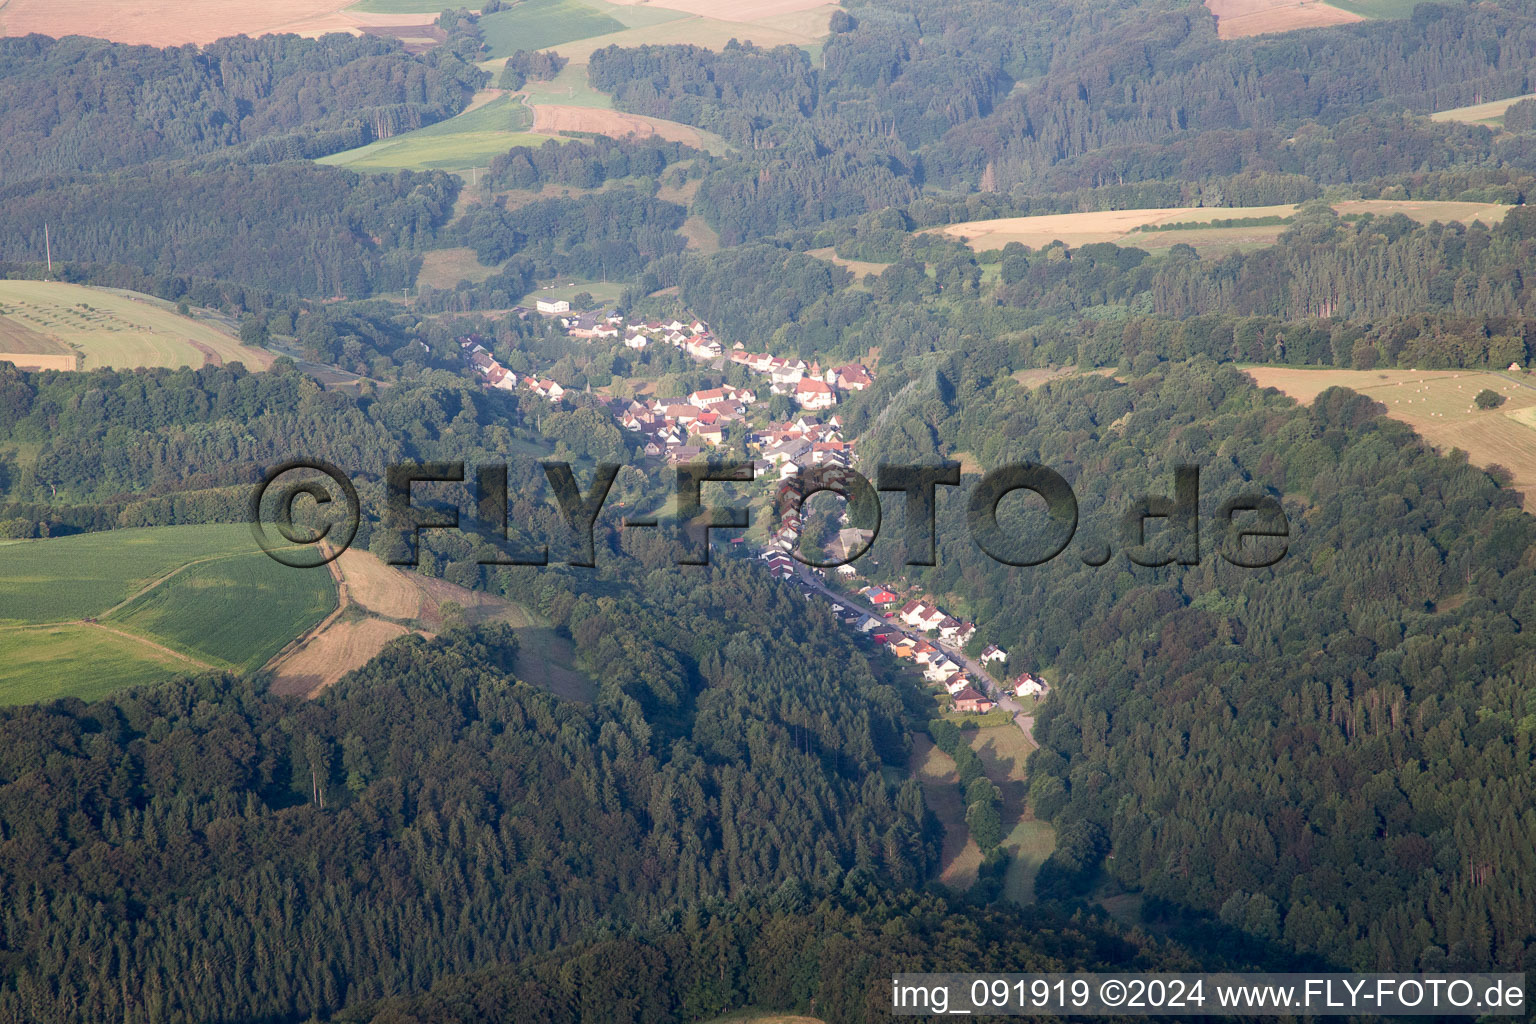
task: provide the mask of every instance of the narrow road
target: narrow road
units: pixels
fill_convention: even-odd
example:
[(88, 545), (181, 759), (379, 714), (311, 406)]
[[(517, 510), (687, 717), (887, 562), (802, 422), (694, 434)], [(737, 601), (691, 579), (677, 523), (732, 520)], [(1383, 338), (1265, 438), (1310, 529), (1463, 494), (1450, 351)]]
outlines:
[[(968, 673), (999, 706), (1012, 713), (1015, 723), (1032, 744), (1038, 745), (1033, 736), (1034, 719), (1018, 701), (990, 676), (981, 662), (946, 644), (938, 643), (939, 647), (950, 657), (961, 664)], [(798, 579), (813, 590), (828, 599), (853, 610), (872, 617), (914, 641), (927, 640), (927, 637), (885, 618), (884, 614), (857, 598), (832, 590), (807, 566), (796, 559), (794, 566)]]

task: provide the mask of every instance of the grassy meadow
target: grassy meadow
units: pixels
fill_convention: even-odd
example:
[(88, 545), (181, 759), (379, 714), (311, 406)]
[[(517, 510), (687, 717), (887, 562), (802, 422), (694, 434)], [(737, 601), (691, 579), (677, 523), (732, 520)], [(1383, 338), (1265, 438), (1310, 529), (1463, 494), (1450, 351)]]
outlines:
[(320, 163), (342, 166), (358, 171), (426, 170), (435, 169), (462, 172), (477, 167), (487, 167), (493, 158), (518, 145), (538, 146), (551, 137), (527, 131), (533, 124), (533, 112), (514, 96), (505, 95), (447, 120), (354, 149), (320, 158)]

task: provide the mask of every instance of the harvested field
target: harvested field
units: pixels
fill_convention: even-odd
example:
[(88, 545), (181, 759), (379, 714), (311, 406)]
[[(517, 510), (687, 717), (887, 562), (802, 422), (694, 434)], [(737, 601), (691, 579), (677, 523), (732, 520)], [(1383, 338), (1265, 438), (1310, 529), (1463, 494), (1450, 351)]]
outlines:
[[(651, 6), (659, 6), (700, 16), (740, 22), (754, 22), (767, 17), (795, 13), (830, 6), (823, 0), (664, 0)], [(615, 0), (616, 5), (623, 5), (623, 0)]]
[(1206, 0), (1206, 5), (1216, 17), (1218, 38), (1229, 39), (1302, 29), (1354, 23), (1367, 20), (1360, 15), (1313, 0)]
[(420, 617), (425, 604), (423, 591), (415, 578), (385, 564), (376, 556), (366, 551), (349, 549), (337, 559), (342, 579), (346, 582), (348, 595), (352, 603), (371, 613), (393, 619), (414, 619)]
[(375, 657), (387, 643), (411, 632), (430, 637), (449, 625), (447, 606), (456, 605), (466, 625), (502, 620), (518, 631), (519, 647), (516, 669), (520, 678), (566, 699), (589, 701), (595, 697), (596, 685), (575, 666), (575, 652), (570, 640), (555, 632), (546, 621), (528, 609), (485, 592), (466, 589), (446, 581), (388, 565), (366, 550), (349, 549), (329, 565), (338, 585), (339, 602), (335, 612), (266, 665), (272, 691), (286, 695), (312, 697)]
[(1472, 202), (1448, 201), (1381, 200), (1347, 200), (1334, 204), (1334, 209), (1342, 216), (1368, 213), (1382, 217), (1400, 213), (1419, 223), (1430, 223), (1434, 221), (1469, 223), (1475, 220), (1490, 226), (1503, 220), (1512, 207), (1506, 205)]
[[(816, 19), (816, 25), (791, 30), (771, 25), (722, 20), (717, 18), (687, 16), (663, 23), (627, 29), (556, 45), (551, 47), (574, 64), (586, 64), (594, 51), (612, 45), (631, 47), (654, 45), (692, 44), (721, 51), (732, 38), (767, 48), (782, 45), (809, 47), (819, 44), (826, 31), (826, 22), (835, 8), (825, 7), (825, 17)], [(500, 61), (481, 66), (499, 68)]]
[(1497, 100), (1436, 112), (1431, 115), (1431, 120), (1443, 122), (1457, 122), (1495, 126), (1502, 125), (1503, 116), (1509, 107), (1525, 99), (1536, 98), (1536, 94), (1526, 94), (1505, 99)]
[(136, 0), (130, 4), (107, 0), (12, 0), (0, 8), (0, 35), (19, 36), (35, 32), (55, 37), (75, 34), (106, 38), (119, 42), (164, 46), (207, 42), (237, 34), (257, 35), (279, 30), (285, 26), (335, 14), (347, 6), (348, 0), (274, 0), (256, 5), (245, 0)]
[(73, 369), (77, 352), (84, 369), (193, 366), (237, 361), (254, 370), (269, 368), (275, 356), (266, 350), (251, 348), (206, 322), (178, 315), (169, 304), (151, 297), (57, 282), (0, 280), (0, 359), (38, 368)]
[(1058, 240), (1071, 245), (1122, 241), (1142, 226), (1236, 218), (1251, 218), (1292, 215), (1295, 208), (1289, 204), (1264, 207), (1229, 208), (1185, 208), (1141, 209), (1041, 215), (965, 222), (937, 229), (944, 234), (960, 239), (976, 250), (999, 249), (1014, 241), (1037, 249)]
[(570, 132), (592, 133), (620, 137), (631, 135), (642, 137), (656, 136), (668, 141), (678, 142), (701, 149), (705, 141), (698, 129), (675, 122), (645, 116), (586, 106), (539, 105), (534, 107), (533, 132), (548, 135)]
[[(1037, 249), (1058, 240), (1072, 246), (1103, 242), (1141, 247), (1150, 250), (1168, 247), (1179, 241), (1217, 240), (1226, 245), (1241, 244), (1246, 235), (1249, 242), (1271, 241), (1287, 228), (1284, 224), (1201, 228), (1200, 224), (1219, 221), (1291, 217), (1296, 211), (1294, 204), (1257, 207), (1220, 207), (1139, 209), (1043, 215), (962, 222), (933, 230), (961, 240), (977, 251), (1000, 249), (1013, 241)], [(1333, 205), (1340, 216), (1371, 214), (1381, 216), (1401, 213), (1421, 223), (1477, 220), (1488, 225), (1502, 220), (1511, 207), (1499, 204), (1448, 201), (1348, 200)], [(1193, 227), (1150, 231), (1138, 229), (1177, 224)]]
[[(1326, 387), (1346, 386), (1381, 403), (1391, 417), (1409, 424), (1429, 443), (1443, 451), (1458, 447), (1478, 466), (1502, 465), (1513, 474), (1513, 487), (1523, 495), (1527, 509), (1536, 508), (1531, 499), (1536, 493), (1536, 385), (1526, 383), (1523, 375), (1463, 370), (1344, 370), (1279, 367), (1249, 367), (1246, 371), (1261, 387), (1273, 387), (1301, 403), (1310, 404)], [(1476, 409), (1472, 398), (1485, 387), (1507, 397), (1504, 405), (1492, 410)]]
[(338, 681), (348, 672), (365, 664), (378, 654), (387, 643), (409, 632), (404, 626), (378, 619), (365, 618), (351, 621), (336, 621), (316, 635), (280, 663), (274, 671), (271, 684), (273, 692), (289, 696), (311, 697)]

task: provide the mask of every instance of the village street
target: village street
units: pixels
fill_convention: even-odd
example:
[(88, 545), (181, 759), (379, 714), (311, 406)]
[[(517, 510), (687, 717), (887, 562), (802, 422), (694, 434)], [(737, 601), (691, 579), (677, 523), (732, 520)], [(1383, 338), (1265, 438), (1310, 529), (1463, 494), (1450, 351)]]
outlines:
[[(941, 645), (950, 656), (961, 664), (969, 675), (1003, 708), (1012, 714), (1015, 723), (1030, 742), (1034, 745), (1033, 729), (1034, 719), (1008, 691), (994, 680), (979, 661), (963, 653), (959, 648)], [(888, 624), (889, 628), (914, 640), (925, 639), (922, 635), (905, 628), (858, 598), (830, 589), (808, 566), (796, 560), (794, 564), (798, 582), (829, 600)]]

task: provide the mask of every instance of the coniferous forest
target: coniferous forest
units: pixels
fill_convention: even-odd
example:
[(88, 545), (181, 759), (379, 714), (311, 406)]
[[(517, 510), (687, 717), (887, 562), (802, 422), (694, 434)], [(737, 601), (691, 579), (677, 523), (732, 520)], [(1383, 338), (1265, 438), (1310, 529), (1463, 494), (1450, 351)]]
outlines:
[[(1536, 69), (1536, 10), (1520, 0), (1426, 0), (1389, 17), (1243, 37), (1191, 0), (851, 0), (814, 16), (815, 46), (666, 37), (663, 20), (605, 46), (508, 37), (523, 4), (424, 13), (411, 31), (246, 36), (161, 48), (81, 35), (0, 37), (0, 284), (48, 281), (123, 291), (269, 350), (270, 363), (32, 371), (0, 362), (0, 875), (0, 1024), (698, 1022), (758, 1010), (841, 1024), (888, 1020), (890, 975), (903, 971), (1536, 971), (1536, 644), (1536, 520), (1526, 511), (1536, 319)], [(423, 531), (414, 576), (456, 598), (309, 700), (273, 692), (270, 674), (177, 666), (162, 682), (37, 703), (6, 697), (25, 631), (108, 622), (33, 623), (5, 609), (11, 546), (143, 528), (242, 522), (266, 468), (296, 457), (344, 466), (360, 493), (359, 549), (395, 562), (410, 546), (387, 482), (397, 463), (507, 465), (505, 531), (477, 520), (486, 498), (462, 486), (463, 529)], [(955, 657), (1005, 649), (990, 686), (1033, 670), (1050, 689), (1024, 709), (1028, 752), (1007, 779), (978, 721), (822, 601), (764, 568), (769, 530), (716, 531), (709, 566), (681, 566), (671, 516), (676, 476), (630, 403), (677, 405), (725, 386), (757, 392), (708, 457), (758, 460), (756, 518), (780, 472), (768, 435), (834, 416), (854, 469), (958, 463), (962, 484), (937, 487), (933, 564), (917, 559), (898, 494), (854, 580), (933, 600), (979, 632)], [(377, 171), (335, 165), (334, 158), (503, 103), (515, 110), (566, 101), (672, 123), (654, 136), (518, 128), (467, 174), (448, 158)], [(1077, 500), (1077, 533), (1057, 559), (1011, 566), (975, 543), (968, 499), (984, 473), (1028, 461), (1061, 473)], [(1177, 466), (1199, 467), (1198, 559), (1179, 558), (1173, 524), (1134, 537), (1119, 517), (1144, 496), (1173, 495)], [(731, 354), (735, 347), (824, 371), (859, 363), (871, 383), (813, 411)], [(539, 461), (569, 462), (584, 491), (602, 463), (622, 465), (594, 526), (591, 567)], [(1282, 558), (1248, 569), (1219, 509), (1256, 496), (1286, 521)], [(1404, 411), (1413, 385), (1472, 376), (1457, 434)], [(1027, 546), (1060, 526), (1022, 496), (997, 505), (1001, 533)], [(720, 354), (697, 358), (659, 327), (635, 345), (631, 327), (705, 322)], [(1022, 241), (954, 226), (1047, 214), (1063, 227)], [(1279, 371), (1330, 375), (1302, 402), (1256, 381)], [(39, 324), (0, 301), (0, 350)], [(508, 564), (494, 552), (547, 541), (549, 565)], [(1084, 217), (1166, 213), (1095, 235)], [(516, 387), (492, 387), (470, 355), (516, 374)], [(841, 527), (835, 511), (814, 517), (806, 550)], [(572, 324), (534, 309), (543, 298), (570, 302)], [(1485, 430), (1506, 441), (1499, 458), (1476, 455)], [(929, 755), (955, 777), (937, 784), (917, 767)], [(546, 685), (558, 660), (582, 693)], [(502, 621), (472, 614), (480, 601), (517, 610)]]

